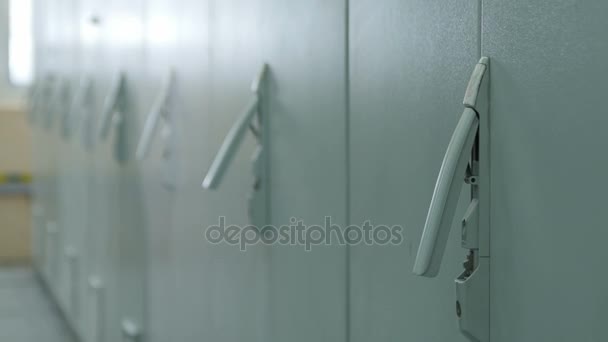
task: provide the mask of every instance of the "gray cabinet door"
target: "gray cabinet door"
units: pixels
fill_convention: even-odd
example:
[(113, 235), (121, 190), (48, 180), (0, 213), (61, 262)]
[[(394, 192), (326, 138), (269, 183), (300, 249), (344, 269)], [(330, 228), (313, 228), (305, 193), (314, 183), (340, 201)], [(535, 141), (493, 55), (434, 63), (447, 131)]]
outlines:
[[(186, 320), (175, 300), (176, 271), (181, 266), (174, 262), (176, 251), (172, 247), (177, 230), (173, 223), (175, 203), (184, 187), (177, 184), (183, 179), (176, 174), (185, 156), (182, 149), (178, 149), (177, 141), (183, 140), (181, 125), (190, 115), (195, 115), (192, 110), (185, 111), (183, 92), (188, 86), (184, 78), (190, 78), (188, 69), (182, 62), (187, 52), (179, 49), (178, 39), (181, 25), (181, 2), (173, 0), (146, 0), (145, 5), (144, 25), (145, 29), (145, 72), (141, 83), (143, 103), (139, 117), (141, 121), (136, 154), (143, 207), (146, 238), (146, 261), (147, 265), (144, 324), (146, 340), (151, 342), (188, 339), (175, 333), (175, 320)], [(164, 96), (166, 109), (157, 115), (157, 103), (161, 103)], [(192, 210), (197, 210), (199, 206), (192, 204), (187, 207)], [(145, 129), (156, 126), (152, 131)], [(147, 132), (152, 132), (147, 140)]]
[[(99, 211), (96, 215), (99, 219), (89, 241), (94, 244), (99, 243), (95, 260), (97, 270), (90, 275), (101, 278), (104, 287), (99, 298), (90, 298), (94, 305), (89, 309), (93, 323), (87, 334), (109, 340), (130, 339), (123, 332), (123, 322), (136, 325), (142, 330), (144, 317), (145, 281), (146, 264), (145, 259), (145, 228), (142, 218), (143, 213), (137, 166), (134, 157), (143, 108), (142, 83), (144, 26), (142, 16), (144, 1), (99, 1), (89, 5), (92, 13), (99, 15), (99, 48), (94, 54), (99, 62), (95, 74), (98, 87), (98, 103), (102, 104), (108, 95), (115, 76), (122, 70), (126, 75), (124, 103), (120, 111), (120, 119), (112, 121), (107, 137), (100, 140), (95, 149), (96, 166), (98, 170), (95, 189), (97, 196), (95, 208)], [(104, 118), (99, 117), (99, 122), (105, 125)], [(102, 305), (96, 305), (98, 301), (103, 301)], [(98, 233), (100, 239), (94, 240)]]
[(483, 53), (491, 57), (491, 173), (491, 246), (492, 252), (491, 301), (491, 321), (492, 341), (604, 341), (608, 339), (607, 323), (608, 277), (605, 271), (608, 212), (605, 207), (608, 189), (606, 147), (608, 117), (605, 109), (608, 45), (605, 34), (608, 29), (605, 14), (608, 10), (608, 3), (604, 1), (510, 1), (488, 0), (484, 2)]
[[(469, 77), (479, 58), (479, 1), (393, 0), (380, 3), (370, 0), (351, 0), (350, 5), (350, 169), (350, 224), (361, 225), (368, 220), (374, 225), (403, 226), (404, 242), (397, 246), (357, 245), (350, 247), (350, 334), (352, 342), (377, 341), (420, 341), (431, 342), (466, 341), (457, 328), (454, 280), (462, 270), (462, 262), (467, 252), (460, 247), (460, 225), (453, 225), (439, 276), (430, 279), (414, 276), (412, 269), (436, 179), (450, 138), (463, 110), (462, 102)], [(455, 217), (462, 217), (466, 203), (464, 193)]]
[(255, 144), (252, 134), (248, 134), (219, 187), (215, 190), (202, 189), (201, 183), (227, 133), (251, 98), (250, 86), (261, 65), (258, 53), (258, 35), (259, 13), (257, 1), (229, 0), (183, 0), (178, 3), (172, 2), (171, 6), (179, 6), (179, 34), (177, 48), (177, 101), (179, 105), (179, 133), (178, 152), (186, 157), (180, 160), (179, 177), (173, 220), (172, 246), (175, 264), (176, 294), (174, 298), (178, 309), (172, 323), (175, 328), (171, 339), (177, 341), (201, 340), (231, 342), (242, 341), (266, 341), (266, 252), (264, 246), (250, 246), (245, 253), (238, 248), (224, 243), (214, 244), (206, 239), (206, 229), (219, 223), (220, 217), (225, 217), (227, 225), (248, 225), (247, 197), (252, 187), (251, 158)]
[(35, 175), (38, 180), (35, 181), (35, 193), (38, 197), (40, 208), (40, 216), (37, 222), (41, 239), (41, 261), (40, 268), (42, 272), (42, 277), (50, 289), (54, 291), (57, 280), (57, 271), (59, 243), (57, 229), (58, 212), (54, 178), (56, 148), (55, 145), (57, 136), (47, 126), (47, 119), (50, 114), (55, 88), (55, 81), (58, 71), (58, 53), (55, 44), (58, 39), (58, 30), (56, 20), (60, 8), (55, 0), (44, 3), (37, 1), (36, 6), (36, 16), (37, 20), (36, 31), (39, 35), (37, 41), (37, 72), (44, 75), (55, 75), (55, 79), (46, 83), (47, 87), (36, 109), (34, 133), (36, 137), (34, 155), (37, 160)]
[[(336, 225), (344, 226), (346, 222), (346, 198), (347, 194), (346, 169), (346, 113), (347, 103), (346, 70), (347, 8), (345, 0), (284, 1), (280, 0), (262, 0), (261, 56), (269, 65), (265, 118), (268, 120), (270, 221), (274, 226), (293, 225), (292, 219), (301, 220), (304, 225), (325, 225), (326, 216)], [(269, 279), (270, 341), (346, 341), (346, 299), (346, 246), (340, 246), (335, 237), (329, 244), (311, 246), (310, 252), (302, 245), (274, 245), (270, 247)]]
[(61, 21), (64, 31), (62, 48), (65, 54), (62, 59), (63, 66), (61, 75), (67, 80), (69, 88), (69, 96), (56, 120), (55, 131), (60, 142), (59, 153), (55, 157), (58, 161), (58, 195), (62, 246), (61, 250), (60, 285), (63, 290), (59, 294), (59, 299), (68, 320), (80, 336), (82, 323), (82, 305), (86, 287), (86, 259), (87, 249), (85, 245), (89, 192), (86, 174), (87, 170), (86, 163), (91, 151), (84, 148), (82, 137), (86, 113), (83, 109), (84, 98), (80, 96), (83, 87), (81, 77), (85, 74), (83, 61), (81, 57), (80, 32), (79, 28), (81, 5), (79, 1), (71, 0), (64, 0), (61, 9), (63, 17)]

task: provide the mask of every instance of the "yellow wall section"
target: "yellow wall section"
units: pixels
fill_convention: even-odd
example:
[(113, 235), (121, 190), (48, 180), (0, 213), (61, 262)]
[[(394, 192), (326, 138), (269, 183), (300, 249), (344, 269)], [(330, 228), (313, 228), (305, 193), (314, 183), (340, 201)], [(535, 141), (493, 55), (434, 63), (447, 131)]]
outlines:
[(31, 133), (25, 117), (24, 111), (17, 108), (0, 108), (0, 172), (30, 172), (31, 156)]

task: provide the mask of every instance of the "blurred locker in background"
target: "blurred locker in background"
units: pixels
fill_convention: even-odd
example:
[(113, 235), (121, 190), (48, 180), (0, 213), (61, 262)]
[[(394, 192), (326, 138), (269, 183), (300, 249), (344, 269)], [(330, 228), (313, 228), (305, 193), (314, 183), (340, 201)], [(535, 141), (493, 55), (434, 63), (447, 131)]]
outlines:
[[(606, 123), (602, 98), (606, 71), (600, 62), (608, 51), (601, 34), (607, 28), (602, 16), (608, 8), (603, 2), (566, 0), (547, 2), (476, 0), (462, 1), (272, 0), (35, 0), (33, 5), (35, 78), (29, 100), (29, 129), (15, 116), (25, 105), (1, 106), (0, 172), (27, 173), (30, 135), (32, 147), (32, 252), (35, 268), (80, 342), (148, 341), (425, 341), (606, 341), (606, 278), (601, 266), (604, 259), (606, 167), (603, 151)], [(474, 114), (482, 123), (472, 156), (483, 159), (485, 174), (478, 176), (475, 163), (455, 181), (463, 187), (438, 276), (427, 280), (412, 273), (438, 174), (463, 108), (466, 87), (483, 55), (491, 61), (478, 91), (490, 96), (490, 111)], [(328, 221), (344, 232), (348, 226), (370, 224), (403, 227), (402, 243), (391, 246), (331, 242), (305, 251), (305, 246), (256, 243), (245, 247), (212, 242), (205, 230), (215, 225), (262, 226), (325, 225)], [(481, 304), (483, 320), (475, 322), (487, 335), (466, 337), (458, 328), (471, 314), (457, 302), (453, 281), (464, 269), (467, 203), (480, 186), (488, 195), (481, 205), (490, 271), (482, 285), (483, 298), (473, 289), (466, 297)], [(27, 223), (14, 220), (0, 231), (0, 260), (29, 259)], [(29, 209), (22, 196), (2, 197), (0, 210), (7, 219)], [(470, 182), (472, 175), (481, 177), (481, 183)]]

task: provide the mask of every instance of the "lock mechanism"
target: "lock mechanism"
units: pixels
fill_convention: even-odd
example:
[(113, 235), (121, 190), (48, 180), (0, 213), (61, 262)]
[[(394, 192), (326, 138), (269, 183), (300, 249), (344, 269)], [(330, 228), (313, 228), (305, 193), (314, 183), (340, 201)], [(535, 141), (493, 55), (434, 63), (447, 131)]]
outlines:
[(175, 190), (177, 186), (177, 164), (176, 149), (175, 118), (174, 97), (176, 77), (175, 72), (171, 67), (168, 71), (164, 78), (161, 89), (148, 114), (136, 151), (136, 157), (138, 161), (146, 160), (154, 140), (157, 135), (161, 138), (163, 144), (162, 151), (162, 162), (163, 184), (165, 188), (171, 191)]
[(202, 183), (204, 189), (217, 189), (240, 146), (248, 129), (253, 134), (257, 142), (257, 146), (253, 156), (252, 164), (253, 178), (252, 189), (248, 197), (250, 223), (260, 229), (267, 223), (267, 199), (266, 172), (267, 154), (266, 149), (268, 137), (264, 128), (265, 123), (263, 114), (264, 86), (268, 68), (265, 63), (252, 83), (251, 90), (253, 96), (228, 133)]
[(462, 272), (455, 281), (456, 289), (456, 314), (461, 332), (472, 342), (489, 342), (489, 285), (490, 263), (489, 238), (490, 223), (489, 216), (489, 143), (488, 106), (489, 58), (483, 57), (475, 67), (467, 88), (463, 104), (465, 108), (448, 146), (436, 184), (414, 267), (414, 274), (426, 277), (435, 277), (438, 273), (462, 188), (466, 183), (470, 188), (470, 203), (460, 223), (461, 229), (461, 245), (467, 252)]

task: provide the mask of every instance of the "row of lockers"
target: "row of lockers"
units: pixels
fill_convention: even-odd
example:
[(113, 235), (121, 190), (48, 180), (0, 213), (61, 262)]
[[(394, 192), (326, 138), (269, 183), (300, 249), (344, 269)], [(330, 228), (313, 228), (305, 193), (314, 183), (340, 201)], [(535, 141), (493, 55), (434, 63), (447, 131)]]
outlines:
[[(34, 251), (38, 271), (82, 342), (144, 341), (460, 341), (604, 341), (608, 335), (605, 331), (608, 278), (603, 270), (608, 212), (604, 210), (608, 165), (604, 151), (608, 118), (603, 112), (605, 68), (600, 62), (608, 56), (608, 45), (601, 35), (608, 27), (604, 17), (608, 4), (601, 1), (399, 0), (314, 0), (301, 2), (273, 0), (38, 0), (35, 5), (37, 81), (32, 93), (30, 118), (34, 129)], [(478, 176), (472, 162), (456, 209), (444, 256), (432, 261), (442, 268), (435, 278), (420, 277), (413, 272), (436, 182), (465, 107), (474, 110), (480, 121), (475, 156), (481, 165)], [(306, 250), (302, 246), (253, 244), (245, 252), (232, 245), (210, 243), (205, 228), (218, 224), (223, 216), (229, 224), (288, 225), (295, 219), (310, 225), (323, 225), (328, 216), (337, 226), (371, 224), (403, 227), (403, 240), (399, 245), (325, 245)], [(454, 290), (454, 280), (462, 271), (469, 236), (463, 239), (461, 217), (469, 218), (471, 197), (479, 199), (480, 237), (475, 264), (484, 265), (483, 282), (476, 288)], [(489, 112), (464, 100), (465, 90), (475, 89), (489, 97)], [(241, 145), (225, 145), (225, 138), (237, 136), (244, 131)], [(475, 328), (473, 336), (461, 333), (459, 324)], [(479, 305), (479, 312), (471, 313), (470, 300)], [(477, 74), (485, 82), (468, 84)], [(252, 126), (234, 124), (252, 118)]]

